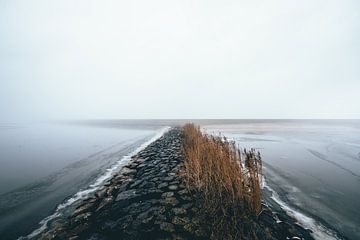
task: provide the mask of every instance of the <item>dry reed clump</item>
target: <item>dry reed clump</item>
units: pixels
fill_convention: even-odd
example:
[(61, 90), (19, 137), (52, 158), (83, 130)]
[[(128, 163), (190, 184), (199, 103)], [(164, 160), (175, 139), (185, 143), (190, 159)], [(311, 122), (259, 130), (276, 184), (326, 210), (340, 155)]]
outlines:
[(247, 151), (240, 151), (236, 146), (234, 142), (227, 141), (225, 138), (212, 136), (202, 133), (199, 127), (192, 124), (186, 124), (184, 127), (184, 141), (183, 148), (186, 159), (184, 166), (184, 174), (187, 186), (189, 190), (198, 193), (204, 203), (203, 209), (210, 218), (210, 223), (212, 224), (211, 235), (213, 239), (240, 239), (243, 231), (242, 222), (250, 217), (258, 215), (261, 211), (261, 197), (262, 161), (259, 153), (256, 153), (254, 149)]

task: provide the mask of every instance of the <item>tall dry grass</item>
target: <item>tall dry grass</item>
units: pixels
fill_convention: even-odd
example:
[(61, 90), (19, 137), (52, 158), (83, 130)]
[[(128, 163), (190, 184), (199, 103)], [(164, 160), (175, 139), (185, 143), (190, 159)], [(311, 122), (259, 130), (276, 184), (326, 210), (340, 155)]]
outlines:
[(202, 133), (199, 127), (192, 124), (186, 124), (184, 127), (184, 142), (183, 147), (186, 158), (184, 170), (184, 174), (188, 189), (197, 192), (201, 197), (204, 204), (203, 208), (209, 217), (209, 221), (213, 225), (211, 230), (213, 239), (240, 239), (242, 230), (241, 222), (250, 215), (255, 216), (261, 212), (261, 189), (262, 161), (259, 153), (256, 153), (254, 149), (247, 151), (242, 151), (237, 148), (234, 142), (229, 141), (224, 138), (212, 136)]

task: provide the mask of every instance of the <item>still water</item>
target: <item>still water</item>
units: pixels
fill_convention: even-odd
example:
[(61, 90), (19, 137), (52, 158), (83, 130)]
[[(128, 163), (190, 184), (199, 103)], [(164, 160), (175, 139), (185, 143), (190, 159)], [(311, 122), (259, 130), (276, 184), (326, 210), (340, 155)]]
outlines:
[(254, 148), (260, 151), (264, 160), (265, 190), (265, 201), (275, 209), (283, 210), (298, 219), (299, 223), (311, 229), (318, 239), (360, 239), (360, 121), (262, 120), (144, 120), (140, 121), (95, 121), (67, 124), (29, 124), (0, 126), (0, 239), (15, 239), (37, 230), (43, 225), (38, 223), (54, 214), (59, 206), (63, 206), (75, 199), (85, 197), (90, 186), (94, 186), (116, 166), (135, 151), (162, 134), (166, 126), (182, 125), (186, 122), (194, 122), (201, 125), (207, 132), (216, 135), (221, 134), (236, 141), (243, 148)]
[(114, 126), (110, 124), (102, 124), (97, 122), (96, 124), (29, 124), (0, 126), (0, 239), (14, 239), (27, 234), (39, 227), (39, 222), (53, 212), (58, 205), (71, 196), (92, 184), (110, 168), (128, 154), (145, 142), (152, 138), (159, 130), (159, 126), (119, 123)]
[[(319, 238), (337, 238), (333, 230), (350, 239), (360, 239), (360, 121), (294, 121), (276, 120), (258, 121), (244, 121), (206, 124), (202, 126), (210, 133), (216, 134), (220, 132), (225, 136), (236, 141), (240, 147), (257, 149), (261, 152), (265, 166), (265, 177), (267, 185), (274, 193), (273, 199), (277, 200), (291, 215), (295, 215), (302, 224), (318, 232)], [(325, 231), (329, 233), (320, 233)]]

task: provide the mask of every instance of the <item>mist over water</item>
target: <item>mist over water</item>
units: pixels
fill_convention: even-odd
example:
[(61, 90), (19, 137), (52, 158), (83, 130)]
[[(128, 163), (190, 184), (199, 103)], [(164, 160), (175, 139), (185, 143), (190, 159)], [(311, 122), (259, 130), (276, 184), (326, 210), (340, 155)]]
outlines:
[(360, 121), (263, 121), (248, 123), (250, 122), (239, 122), (225, 125), (220, 123), (203, 127), (210, 133), (222, 133), (227, 137), (236, 141), (240, 147), (257, 149), (263, 155), (265, 177), (268, 184), (276, 193), (280, 199), (296, 211), (298, 211), (331, 229), (335, 229), (349, 239), (360, 239), (360, 233), (360, 127)]
[(85, 189), (99, 177), (105, 173), (108, 168), (152, 137), (161, 126), (148, 124), (142, 125), (137, 123), (127, 124), (118, 123), (115, 127), (109, 124), (78, 124), (33, 124), (2, 126), (0, 130), (0, 239), (13, 239), (22, 235), (27, 235), (38, 226), (39, 221), (51, 214), (57, 205), (63, 202), (65, 198), (69, 197), (80, 190)]
[(107, 169), (150, 139), (165, 126), (175, 126), (190, 122), (198, 123), (211, 134), (222, 134), (238, 143), (241, 148), (254, 148), (260, 151), (263, 157), (266, 182), (273, 193), (265, 190), (265, 200), (276, 209), (282, 209), (298, 217), (299, 221), (317, 232), (318, 236), (341, 235), (351, 239), (359, 239), (360, 207), (359, 203), (360, 193), (360, 121), (309, 120), (228, 120), (114, 120), (73, 122), (69, 124), (53, 124), (3, 125), (0, 129), (0, 179), (0, 239), (11, 239), (28, 234), (38, 227), (39, 221), (53, 214), (56, 206), (76, 193), (86, 190), (95, 180), (106, 173)]

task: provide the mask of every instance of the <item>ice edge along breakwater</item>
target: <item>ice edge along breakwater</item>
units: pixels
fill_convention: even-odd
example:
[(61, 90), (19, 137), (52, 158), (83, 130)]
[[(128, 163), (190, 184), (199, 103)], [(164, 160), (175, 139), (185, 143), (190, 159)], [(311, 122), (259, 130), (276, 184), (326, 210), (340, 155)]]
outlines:
[[(117, 231), (116, 237), (120, 234), (129, 239), (142, 239), (149, 234), (156, 234), (152, 236), (157, 238), (163, 235), (175, 239), (193, 238), (204, 239), (208, 238), (206, 226), (201, 226), (206, 220), (196, 217), (196, 209), (200, 208), (185, 190), (178, 173), (179, 168), (183, 160), (181, 154), (181, 134), (178, 129), (165, 137), (161, 138), (170, 128), (164, 128), (152, 139), (142, 145), (130, 155), (125, 157), (110, 169), (92, 185), (87, 190), (81, 191), (59, 206), (56, 212), (42, 221), (40, 228), (26, 237), (29, 238), (55, 239), (53, 237), (64, 239), (71, 238), (78, 239), (86, 236), (101, 240), (104, 235), (111, 239)], [(288, 223), (283, 222), (264, 204), (263, 211), (259, 219), (259, 223), (256, 227), (273, 230), (289, 236), (289, 239), (301, 239), (295, 236), (306, 236), (306, 239), (311, 239), (308, 231), (297, 225), (295, 220), (288, 218)], [(47, 224), (59, 216), (60, 210), (84, 198), (95, 192), (95, 197), (85, 199), (74, 212), (67, 223), (56, 224), (47, 229)], [(130, 230), (130, 235), (123, 231), (116, 230), (119, 224), (125, 228), (132, 226), (141, 230), (136, 232)], [(133, 215), (137, 215), (137, 219), (127, 218)], [(103, 189), (103, 183), (111, 181)], [(117, 221), (112, 221), (113, 216), (119, 218)], [(154, 161), (151, 157), (159, 158)], [(159, 169), (153, 170), (159, 165)], [(158, 229), (152, 229), (156, 225)], [(151, 173), (144, 177), (147, 172)], [(123, 211), (125, 208), (129, 212)], [(140, 235), (145, 232), (145, 235)]]

